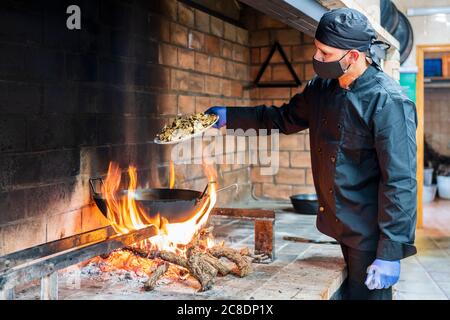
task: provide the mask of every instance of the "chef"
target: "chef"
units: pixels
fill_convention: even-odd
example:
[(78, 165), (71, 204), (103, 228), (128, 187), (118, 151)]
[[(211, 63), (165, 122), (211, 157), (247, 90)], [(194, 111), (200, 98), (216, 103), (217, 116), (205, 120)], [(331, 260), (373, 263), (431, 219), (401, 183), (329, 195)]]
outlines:
[(387, 300), (392, 299), (392, 286), (398, 281), (400, 274), (400, 260), (417, 253), (414, 244), (416, 220), (416, 138), (417, 117), (414, 103), (403, 94), (399, 85), (381, 70), (375, 31), (363, 14), (353, 9), (343, 8), (326, 12), (321, 19), (315, 34), (316, 51), (312, 59), (314, 69), (317, 75), (307, 83), (302, 93), (297, 94), (287, 103), (280, 106), (232, 107), (214, 106), (205, 112), (219, 115), (218, 127), (226, 125), (228, 129), (275, 129), (289, 135), (309, 128), (313, 177), (319, 201), (319, 211), (317, 217), (317, 227), (321, 232), (334, 238), (340, 243), (347, 267), (348, 275), (344, 292), (347, 299), (364, 299)]

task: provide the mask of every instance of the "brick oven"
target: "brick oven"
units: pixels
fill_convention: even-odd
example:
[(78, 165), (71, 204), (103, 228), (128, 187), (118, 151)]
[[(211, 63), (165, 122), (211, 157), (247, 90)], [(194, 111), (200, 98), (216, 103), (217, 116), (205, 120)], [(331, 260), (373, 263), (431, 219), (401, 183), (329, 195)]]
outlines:
[[(135, 165), (139, 180), (147, 187), (167, 187), (169, 182), (170, 146), (155, 145), (153, 139), (163, 125), (178, 115), (204, 111), (213, 105), (246, 106), (265, 104), (280, 105), (302, 90), (306, 81), (314, 76), (311, 59), (315, 51), (311, 34), (262, 12), (251, 5), (252, 1), (233, 1), (235, 7), (218, 10), (202, 7), (201, 1), (153, 0), (95, 0), (59, 1), (5, 1), (0, 5), (0, 257), (31, 248), (56, 243), (66, 249), (81, 243), (93, 235), (103, 240), (110, 236), (109, 223), (93, 202), (89, 182), (90, 177), (105, 177), (111, 160), (124, 169), (131, 164)], [(279, 171), (273, 176), (261, 176), (259, 165), (237, 164), (215, 164), (218, 186), (239, 185), (239, 192), (226, 191), (218, 195), (215, 212), (218, 236), (255, 246), (258, 241), (258, 230), (266, 232), (274, 226), (264, 224), (264, 219), (274, 222), (273, 205), (295, 193), (314, 193), (310, 161), (308, 132), (280, 137)], [(331, 262), (312, 262), (317, 253), (306, 252), (308, 247), (303, 243), (279, 244), (273, 246), (279, 257), (273, 264), (259, 266), (263, 279), (272, 279), (267, 288), (271, 290), (276, 287), (278, 270), (288, 264), (293, 271), (291, 277), (301, 278), (310, 262), (314, 265), (317, 281), (328, 285), (326, 290), (312, 290), (317, 297), (328, 298), (336, 291), (343, 278), (342, 263), (333, 246), (318, 250), (332, 256)], [(303, 85), (291, 87), (256, 87), (254, 81), (275, 42), (279, 43)], [(202, 190), (208, 181), (200, 164), (176, 165), (176, 187)], [(280, 54), (275, 52), (260, 81), (289, 81), (292, 76)], [(290, 216), (280, 218), (280, 236), (292, 233), (288, 226), (319, 236), (307, 228), (309, 217), (297, 220)], [(81, 11), (81, 28), (72, 30), (66, 28), (67, 6), (77, 4)], [(230, 210), (225, 216), (236, 218), (228, 222), (220, 213), (227, 212), (226, 207), (255, 207), (255, 201), (259, 201), (257, 207), (271, 210), (259, 216)], [(286, 293), (282, 298), (307, 297), (296, 288)], [(142, 230), (134, 239), (120, 238), (126, 244), (149, 235)], [(106, 245), (95, 251), (99, 254), (118, 247)], [(300, 269), (292, 268), (300, 252), (306, 259), (297, 263)], [(227, 297), (246, 297), (249, 291), (240, 296), (230, 289)], [(247, 290), (259, 282), (260, 277), (250, 280)], [(80, 296), (87, 297), (89, 289)], [(236, 280), (233, 288), (240, 288)], [(179, 297), (190, 297), (186, 292)]]

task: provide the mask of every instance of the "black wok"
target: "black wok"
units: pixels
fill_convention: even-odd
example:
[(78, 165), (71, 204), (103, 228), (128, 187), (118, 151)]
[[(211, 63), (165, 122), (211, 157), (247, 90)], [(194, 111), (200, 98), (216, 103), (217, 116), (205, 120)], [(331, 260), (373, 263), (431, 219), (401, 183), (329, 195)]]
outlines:
[[(165, 218), (171, 223), (183, 222), (187, 220), (203, 206), (208, 199), (207, 191), (210, 184), (216, 182), (209, 182), (206, 186), (203, 192), (187, 189), (154, 188), (146, 189), (138, 189), (134, 191), (133, 196), (137, 205), (143, 208), (148, 217), (153, 218), (159, 213), (161, 217)], [(93, 195), (93, 198), (97, 206), (104, 216), (107, 217), (107, 202), (101, 193), (96, 192), (94, 182), (97, 181), (103, 182), (102, 178), (91, 178), (89, 181)], [(117, 195), (119, 199), (128, 194), (128, 190), (120, 190)], [(217, 192), (227, 189), (232, 186), (238, 186), (234, 184), (216, 191)]]

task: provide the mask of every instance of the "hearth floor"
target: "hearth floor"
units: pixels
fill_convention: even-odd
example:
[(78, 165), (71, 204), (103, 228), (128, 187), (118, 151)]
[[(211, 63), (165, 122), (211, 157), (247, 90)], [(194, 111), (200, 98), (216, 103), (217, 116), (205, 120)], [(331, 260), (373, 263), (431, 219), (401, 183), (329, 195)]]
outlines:
[[(218, 277), (212, 289), (205, 292), (197, 292), (198, 286), (195, 280), (189, 278), (185, 281), (161, 278), (155, 290), (149, 292), (143, 291), (143, 283), (132, 277), (126, 275), (105, 277), (94, 277), (79, 272), (79, 268), (73, 268), (60, 272), (59, 285), (59, 299), (136, 299), (140, 300), (151, 299), (191, 299), (195, 300), (210, 299), (330, 299), (339, 288), (346, 277), (344, 264), (339, 245), (299, 243), (283, 240), (283, 236), (295, 236), (319, 240), (332, 240), (326, 236), (322, 235), (315, 227), (315, 216), (295, 214), (285, 206), (279, 205), (276, 209), (275, 235), (276, 259), (268, 264), (254, 264), (254, 272), (244, 278), (240, 278), (230, 275), (223, 277)], [(214, 234), (216, 240), (224, 240), (227, 246), (238, 248), (245, 247), (253, 248), (254, 243), (253, 234), (253, 221), (237, 220), (220, 217), (213, 217), (210, 222), (215, 225)], [(16, 292), (17, 299), (39, 299), (39, 288), (35, 286)]]

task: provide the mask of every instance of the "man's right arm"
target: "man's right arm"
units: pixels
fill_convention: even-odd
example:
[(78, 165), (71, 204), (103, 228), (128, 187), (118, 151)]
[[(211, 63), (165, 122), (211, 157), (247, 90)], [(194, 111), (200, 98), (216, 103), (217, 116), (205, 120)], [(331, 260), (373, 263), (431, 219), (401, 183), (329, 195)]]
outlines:
[(284, 104), (280, 107), (263, 105), (252, 107), (226, 107), (227, 129), (243, 129), (244, 131), (248, 129), (265, 129), (269, 130), (274, 129), (278, 129), (281, 133), (288, 134), (296, 133), (309, 127), (309, 112), (310, 106), (309, 82), (303, 92), (295, 95), (289, 102)]

